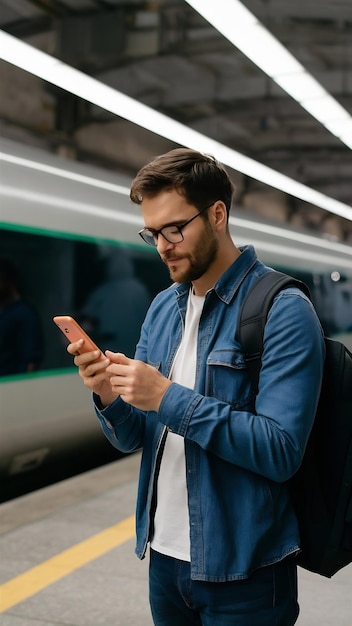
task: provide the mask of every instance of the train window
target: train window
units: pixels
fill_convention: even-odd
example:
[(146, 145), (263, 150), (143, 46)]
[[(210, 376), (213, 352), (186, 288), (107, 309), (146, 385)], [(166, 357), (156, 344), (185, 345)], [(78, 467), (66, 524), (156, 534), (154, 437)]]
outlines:
[[(171, 283), (168, 272), (155, 250), (136, 245), (110, 243), (88, 238), (59, 235), (23, 228), (19, 231), (15, 227), (0, 231), (1, 258), (0, 265), (0, 376), (73, 367), (72, 358), (67, 354), (65, 341), (52, 322), (53, 315), (70, 314), (78, 319), (102, 350), (109, 348), (122, 351), (132, 357), (139, 335), (140, 327), (152, 298)], [(339, 338), (352, 350), (352, 279), (340, 273), (318, 273), (290, 267), (276, 267), (305, 281), (309, 287), (326, 335)]]
[(309, 287), (313, 303), (319, 316), (325, 334), (330, 337), (338, 339), (344, 343), (352, 351), (352, 278), (336, 271), (322, 273), (298, 270), (292, 267), (288, 268), (278, 267), (276, 269), (286, 272), (305, 282)]
[(140, 327), (150, 302), (156, 293), (170, 284), (168, 272), (154, 252), (138, 246), (120, 245), (29, 231), (1, 230), (0, 235), (1, 258), (0, 263), (0, 302), (2, 310), (0, 320), (0, 376), (71, 367), (73, 359), (67, 354), (65, 341), (52, 322), (52, 316), (59, 314), (70, 314), (78, 319), (102, 349), (120, 350), (132, 357), (139, 335)]

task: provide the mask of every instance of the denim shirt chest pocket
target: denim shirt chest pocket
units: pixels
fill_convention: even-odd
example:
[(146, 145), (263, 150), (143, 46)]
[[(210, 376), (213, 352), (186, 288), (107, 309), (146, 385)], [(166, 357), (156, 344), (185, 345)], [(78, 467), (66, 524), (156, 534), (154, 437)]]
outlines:
[(228, 349), (217, 349), (209, 353), (207, 360), (206, 387), (206, 395), (214, 397), (229, 404), (234, 409), (248, 409), (253, 405), (255, 396), (252, 388), (247, 367), (242, 353), (239, 351)]

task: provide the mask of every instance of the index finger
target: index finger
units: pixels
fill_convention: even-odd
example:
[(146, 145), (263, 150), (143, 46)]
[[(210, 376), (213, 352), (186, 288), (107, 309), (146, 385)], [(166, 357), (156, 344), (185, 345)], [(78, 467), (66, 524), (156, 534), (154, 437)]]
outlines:
[(83, 345), (83, 339), (79, 339), (79, 340), (75, 342), (69, 343), (67, 347), (67, 352), (68, 350), (69, 354), (74, 355), (74, 356), (80, 354), (80, 351)]

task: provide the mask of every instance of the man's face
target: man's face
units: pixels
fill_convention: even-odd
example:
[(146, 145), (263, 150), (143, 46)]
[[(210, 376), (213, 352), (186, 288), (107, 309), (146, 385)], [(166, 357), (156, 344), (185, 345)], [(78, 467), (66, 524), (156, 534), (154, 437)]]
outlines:
[[(179, 243), (171, 243), (165, 240), (161, 234), (158, 235), (157, 248), (159, 255), (169, 270), (171, 279), (176, 282), (190, 282), (201, 278), (207, 271), (215, 259), (218, 251), (218, 240), (205, 212), (205, 218), (200, 216), (195, 219), (182, 230), (184, 240)], [(142, 211), (146, 227), (159, 230), (165, 226), (174, 225), (180, 226), (199, 212), (197, 208), (187, 203), (186, 199), (174, 190), (162, 192), (153, 198), (144, 199), (142, 203)]]

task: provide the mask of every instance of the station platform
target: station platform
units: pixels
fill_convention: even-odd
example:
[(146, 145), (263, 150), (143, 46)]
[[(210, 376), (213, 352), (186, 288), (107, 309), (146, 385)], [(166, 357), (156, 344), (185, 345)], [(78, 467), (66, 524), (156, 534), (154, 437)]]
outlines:
[[(136, 454), (0, 505), (0, 626), (148, 626), (152, 626), (148, 600), (148, 556), (141, 563), (134, 554), (134, 515), (140, 455)], [(299, 568), (299, 593), (301, 609), (298, 626), (352, 626), (352, 564), (339, 572), (331, 579), (326, 579)]]

